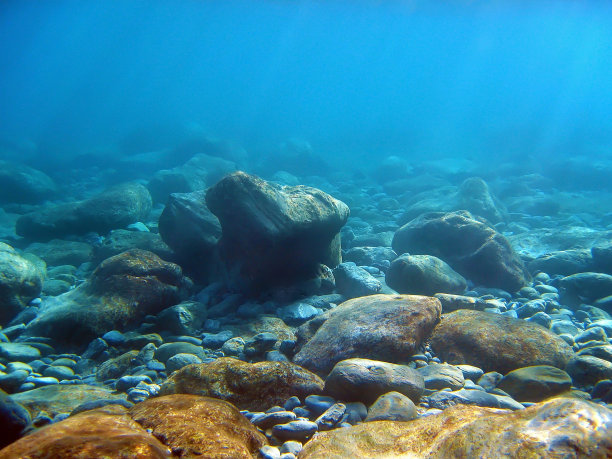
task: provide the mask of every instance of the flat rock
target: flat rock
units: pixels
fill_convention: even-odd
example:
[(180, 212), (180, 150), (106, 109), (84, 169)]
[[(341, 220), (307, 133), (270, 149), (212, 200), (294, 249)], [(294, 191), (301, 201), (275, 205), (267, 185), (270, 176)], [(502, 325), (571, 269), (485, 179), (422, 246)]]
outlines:
[(470, 364), (487, 371), (496, 371), (505, 374), (518, 368), (536, 365), (550, 365), (559, 368), (564, 368), (574, 354), (569, 345), (560, 337), (541, 326), (530, 322), (493, 313), (467, 310), (458, 310), (444, 315), (440, 323), (433, 332), (430, 342), (433, 349), (440, 358), (452, 364)]
[(444, 458), (459, 457), (585, 457), (602, 459), (612, 456), (612, 411), (598, 405), (575, 399), (556, 399), (512, 412), (474, 406), (459, 405), (449, 408), (438, 414), (409, 422), (377, 421), (321, 433), (304, 445), (299, 459), (327, 458), (325, 459), (400, 457)]
[(249, 289), (260, 290), (274, 286), (289, 284), (296, 280), (314, 277), (320, 263), (334, 268), (340, 261), (339, 231), (348, 219), (349, 209), (347, 205), (318, 189), (305, 186), (279, 186), (242, 172), (235, 172), (225, 177), (207, 191), (206, 202), (210, 211), (218, 217), (222, 228), (220, 247), (223, 259), (230, 271), (239, 273), (234, 281)]
[(572, 380), (569, 374), (558, 368), (545, 365), (540, 365), (516, 369), (505, 375), (497, 387), (506, 392), (515, 399), (521, 402), (538, 402), (570, 390), (572, 385)]
[(0, 325), (6, 324), (25, 308), (31, 300), (39, 296), (41, 291), (45, 275), (44, 269), (29, 259), (19, 255), (15, 249), (7, 244), (0, 242)]
[(301, 348), (294, 358), (294, 362), (319, 374), (327, 375), (336, 363), (346, 359), (357, 357), (396, 363), (406, 362), (417, 350), (419, 345), (428, 337), (440, 318), (441, 308), (440, 302), (436, 298), (406, 295), (384, 295), (380, 294), (348, 300), (327, 312), (327, 320), (322, 322), (312, 337)]
[(16, 233), (21, 236), (30, 239), (43, 241), (74, 234), (84, 234), (90, 232), (95, 232), (103, 234), (113, 229), (123, 228), (132, 223), (146, 219), (151, 209), (152, 203), (150, 194), (144, 186), (138, 183), (131, 182), (114, 186), (97, 195), (85, 200), (44, 207), (37, 211), (23, 215), (16, 221)]
[(229, 401), (241, 409), (265, 411), (271, 406), (283, 404), (286, 400), (295, 395), (302, 399), (311, 394), (321, 393), (323, 386), (323, 382), (319, 377), (305, 369), (291, 363), (263, 361), (251, 364), (232, 358), (224, 357), (207, 364), (200, 364), (188, 365), (173, 373), (163, 384), (160, 391), (160, 395), (167, 395), (180, 393), (207, 396)]
[(72, 290), (56, 297), (46, 298), (41, 307), (38, 317), (29, 323), (25, 333), (29, 336), (44, 336), (53, 338), (64, 343), (83, 344), (111, 330), (122, 330), (136, 323), (148, 314), (155, 314), (167, 307), (180, 302), (191, 285), (189, 279), (183, 277), (181, 268), (175, 264), (164, 261), (151, 252), (134, 249), (108, 259), (101, 263), (94, 271), (88, 280)]
[(400, 228), (395, 234), (392, 245), (393, 249), (398, 253), (433, 255), (443, 260), (464, 277), (484, 286), (500, 288), (510, 292), (516, 292), (528, 282), (529, 276), (520, 258), (516, 255), (509, 242), (505, 237), (484, 223), (474, 218), (468, 211), (459, 211), (450, 213), (434, 212), (423, 214)]
[(193, 395), (176, 394), (149, 399), (130, 408), (129, 415), (145, 429), (150, 429), (153, 436), (162, 440), (172, 451), (174, 456), (185, 457), (226, 458), (249, 459), (255, 456), (258, 450), (267, 443), (266, 438), (240, 413), (236, 407), (226, 401)]
[(10, 399), (26, 408), (33, 418), (37, 416), (41, 411), (48, 413), (52, 417), (60, 413), (70, 413), (78, 406), (85, 403), (103, 399), (106, 400), (125, 400), (125, 394), (115, 394), (110, 390), (104, 387), (81, 384), (76, 385), (50, 385), (11, 395)]
[(424, 379), (419, 372), (405, 365), (397, 365), (391, 363), (358, 358), (354, 358), (338, 362), (327, 377), (325, 381), (324, 393), (343, 401), (360, 401), (368, 405), (373, 403), (382, 395), (393, 391), (398, 392), (411, 399), (414, 403), (418, 403), (425, 387)]
[(467, 284), (465, 279), (451, 268), (448, 264), (436, 257), (428, 255), (415, 255), (403, 254), (392, 262), (386, 274), (386, 281), (387, 285), (400, 293), (431, 296), (437, 293), (444, 293), (457, 294), (465, 291)]

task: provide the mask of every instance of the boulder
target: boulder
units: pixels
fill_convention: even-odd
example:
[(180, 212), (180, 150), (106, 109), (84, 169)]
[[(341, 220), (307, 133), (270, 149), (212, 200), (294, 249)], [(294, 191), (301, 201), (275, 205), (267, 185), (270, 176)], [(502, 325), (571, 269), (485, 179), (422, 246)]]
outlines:
[(481, 177), (471, 177), (463, 181), (458, 190), (457, 196), (458, 200), (458, 208), (467, 210), (473, 214), (484, 218), (493, 223), (498, 223), (504, 220), (503, 207), (492, 195), (486, 182)]
[(205, 202), (206, 191), (195, 191), (191, 193), (177, 193), (171, 194), (159, 219), (159, 231), (163, 240), (177, 255), (179, 259), (189, 261), (193, 263), (202, 263), (202, 258), (211, 254), (221, 236), (221, 226), (216, 216), (211, 213)]
[(72, 290), (56, 297), (45, 298), (42, 304), (37, 318), (28, 324), (25, 335), (50, 337), (62, 343), (85, 344), (94, 338), (112, 330), (123, 330), (137, 323), (149, 314), (155, 314), (168, 307), (179, 302), (188, 292), (190, 285), (190, 279), (183, 277), (180, 266), (162, 260), (151, 252), (134, 249), (103, 261), (94, 271), (88, 280)]
[(41, 292), (44, 279), (45, 273), (38, 265), (20, 255), (10, 245), (0, 242), (0, 325), (6, 324), (25, 308), (31, 300), (39, 296)]
[(556, 251), (544, 254), (530, 261), (527, 266), (530, 272), (533, 273), (540, 271), (551, 275), (560, 274), (566, 276), (582, 272), (589, 271), (593, 266), (593, 259), (591, 253), (588, 249), (569, 249), (567, 250)]
[(7, 203), (22, 203), (35, 204), (53, 198), (57, 191), (57, 187), (51, 178), (41, 171), (22, 164), (9, 161), (0, 160), (0, 182), (2, 185), (0, 188), (0, 202)]
[(193, 395), (176, 394), (149, 399), (130, 408), (129, 413), (131, 417), (154, 436), (162, 441), (172, 450), (173, 456), (184, 457), (223, 458), (250, 459), (255, 456), (261, 447), (268, 443), (266, 438), (240, 413), (236, 407), (226, 401)]
[[(356, 357), (398, 363), (406, 362), (417, 350), (419, 346), (430, 334), (434, 327), (440, 321), (441, 307), (440, 303), (436, 298), (406, 295), (389, 295), (380, 294), (348, 300), (326, 313), (327, 320), (323, 321), (314, 334), (301, 348), (294, 358), (294, 362), (319, 374), (326, 375), (331, 371), (334, 365), (342, 360)], [(309, 328), (307, 323), (302, 326), (305, 330)]]
[(507, 239), (486, 224), (474, 218), (468, 211), (458, 211), (449, 213), (434, 212), (424, 214), (403, 226), (395, 233), (392, 246), (397, 253), (404, 253), (432, 255), (443, 260), (464, 277), (484, 286), (500, 288), (510, 292), (516, 292), (527, 283), (529, 276), (520, 258), (516, 255)]
[(578, 355), (570, 361), (566, 367), (566, 371), (571, 377), (573, 382), (576, 386), (588, 388), (595, 385), (601, 380), (612, 379), (612, 362), (590, 355)]
[(302, 399), (311, 394), (321, 393), (323, 386), (323, 382), (319, 377), (307, 370), (291, 363), (266, 361), (251, 364), (243, 361), (223, 356), (208, 364), (198, 364), (188, 365), (174, 372), (163, 384), (160, 391), (160, 395), (180, 394), (190, 394), (216, 398), (228, 401), (241, 409), (265, 411), (270, 407), (276, 405), (281, 405), (292, 396), (297, 396)]
[(144, 220), (149, 214), (152, 204), (151, 197), (147, 189), (139, 183), (131, 182), (114, 186), (97, 195), (85, 200), (44, 207), (37, 211), (23, 215), (16, 221), (16, 233), (25, 238), (44, 241), (69, 235), (93, 232), (103, 234), (113, 229), (123, 228), (132, 223)]
[(241, 172), (236, 172), (227, 176), (207, 191), (206, 200), (208, 207), (219, 219), (222, 229), (222, 237), (219, 243), (222, 257), (234, 283), (248, 290), (260, 291), (275, 286), (290, 284), (297, 280), (315, 277), (320, 263), (334, 268), (340, 261), (339, 231), (348, 218), (349, 210), (346, 204), (315, 188), (304, 186), (280, 186)]
[(227, 160), (222, 158), (205, 154), (197, 154), (182, 165), (169, 169), (157, 171), (147, 185), (154, 202), (165, 202), (172, 193), (188, 193), (203, 190), (220, 180), (223, 176), (236, 170), (236, 164), (232, 161)]
[(558, 368), (546, 365), (540, 365), (516, 369), (505, 375), (498, 386), (498, 388), (510, 394), (513, 398), (521, 402), (538, 402), (570, 390), (572, 385), (572, 380), (569, 374)]
[(459, 294), (465, 291), (467, 284), (464, 278), (443, 261), (436, 257), (428, 255), (415, 255), (403, 254), (392, 262), (386, 274), (386, 282), (388, 286), (400, 293), (431, 296), (437, 293)]
[(420, 418), (410, 422), (381, 421), (369, 422), (350, 427), (320, 433), (304, 445), (299, 459), (311, 459), (324, 457), (328, 459), (355, 458), (408, 457), (433, 458), (476, 457), (490, 458), (509, 457), (555, 457), (604, 458), (612, 456), (612, 411), (598, 405), (577, 399), (556, 399), (512, 412), (474, 406), (459, 405), (451, 407), (436, 415)]
[(117, 229), (111, 231), (104, 239), (101, 244), (96, 246), (93, 253), (94, 259), (98, 263), (106, 259), (132, 249), (139, 249), (148, 251), (155, 254), (164, 260), (169, 261), (173, 261), (174, 255), (171, 249), (162, 239), (159, 234), (143, 231), (134, 231), (123, 229)]
[(415, 370), (405, 365), (397, 365), (391, 363), (358, 358), (354, 358), (338, 362), (327, 377), (325, 381), (324, 393), (343, 401), (360, 401), (368, 405), (372, 404), (382, 395), (392, 391), (399, 392), (417, 404), (425, 388), (423, 377)]
[(549, 365), (563, 369), (574, 354), (571, 348), (562, 338), (541, 326), (534, 323), (493, 313), (471, 310), (456, 310), (443, 316), (442, 320), (433, 332), (430, 342), (432, 348), (441, 359), (452, 364), (467, 364), (476, 366), (487, 372), (496, 371), (505, 374), (518, 368), (536, 365)]
[(24, 252), (33, 254), (45, 261), (46, 265), (53, 266), (69, 265), (78, 266), (91, 260), (93, 256), (93, 249), (92, 245), (84, 242), (60, 240), (61, 239), (54, 239), (45, 243), (34, 242), (25, 248)]
[(602, 273), (588, 272), (583, 272), (564, 277), (559, 280), (559, 287), (562, 298), (569, 303), (577, 305), (584, 302), (590, 303), (598, 299), (612, 295), (612, 275)]

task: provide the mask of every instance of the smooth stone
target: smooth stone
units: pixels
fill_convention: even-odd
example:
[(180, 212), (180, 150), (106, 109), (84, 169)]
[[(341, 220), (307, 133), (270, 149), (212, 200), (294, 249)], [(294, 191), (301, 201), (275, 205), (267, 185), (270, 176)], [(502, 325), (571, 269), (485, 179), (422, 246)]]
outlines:
[(470, 405), (475, 405), (483, 407), (499, 408), (500, 406), (499, 400), (493, 395), (483, 391), (467, 389), (462, 389), (455, 391), (440, 391), (433, 394), (427, 398), (430, 407), (441, 409), (445, 409), (451, 406), (459, 404)]
[(478, 381), (480, 377), (484, 374), (483, 370), (477, 367), (471, 365), (459, 364), (460, 365), (455, 365), (458, 369), (462, 371), (463, 375), (466, 380)]
[(369, 409), (365, 422), (386, 420), (397, 421), (410, 421), (418, 417), (416, 406), (409, 398), (402, 394), (397, 392), (390, 392), (379, 397)]
[(572, 380), (569, 374), (562, 370), (555, 367), (542, 365), (543, 366), (532, 366), (514, 370), (505, 375), (497, 387), (506, 392), (519, 402), (538, 402), (567, 391), (572, 387)]
[(202, 363), (202, 359), (194, 354), (183, 353), (179, 353), (172, 356), (166, 361), (165, 368), (169, 374), (184, 367), (184, 366), (192, 364), (198, 364)]
[(346, 405), (342, 403), (336, 403), (330, 407), (315, 420), (319, 431), (324, 431), (332, 429), (343, 417), (345, 413), (346, 409)]
[(0, 374), (0, 389), (6, 392), (11, 393), (16, 392), (29, 376), (29, 372), (25, 370), (16, 370), (12, 372), (7, 374)]
[(264, 430), (273, 427), (274, 425), (287, 423), (296, 419), (296, 414), (291, 411), (276, 411), (278, 412), (265, 413), (255, 419), (252, 419), (251, 422), (256, 426)]
[(178, 354), (191, 354), (196, 356), (201, 359), (206, 358), (206, 353), (202, 347), (190, 343), (182, 342), (175, 342), (171, 343), (165, 343), (158, 347), (154, 354), (155, 359), (165, 364), (170, 358)]
[(316, 423), (308, 420), (297, 420), (287, 423), (274, 426), (272, 430), (273, 435), (282, 440), (292, 440), (305, 441), (318, 431), (318, 427)]
[(22, 435), (24, 431), (31, 423), (31, 417), (29, 413), (24, 407), (10, 399), (6, 394), (0, 391), (0, 424), (2, 427), (0, 430), (0, 449), (19, 439)]
[(415, 255), (403, 254), (392, 262), (386, 273), (386, 284), (399, 293), (432, 296), (438, 293), (459, 294), (465, 291), (467, 284), (465, 279), (442, 260), (430, 255)]
[(43, 376), (49, 377), (53, 377), (59, 380), (70, 380), (75, 379), (76, 376), (74, 370), (71, 368), (63, 366), (57, 366), (53, 365), (55, 366), (51, 366), (44, 370)]
[(574, 385), (585, 387), (594, 386), (599, 380), (612, 379), (612, 362), (596, 357), (588, 355), (578, 355), (569, 362), (565, 370), (571, 377)]
[(0, 358), (6, 359), (8, 361), (14, 361), (29, 362), (37, 359), (41, 357), (41, 352), (37, 348), (27, 344), (19, 343), (0, 343)]
[(336, 403), (336, 401), (333, 397), (321, 395), (310, 395), (305, 398), (305, 405), (309, 412), (316, 417), (320, 416), (324, 412)]
[(382, 288), (382, 283), (364, 269), (351, 262), (346, 262), (337, 266), (333, 271), (337, 289), (339, 293), (348, 298), (353, 298), (376, 294), (380, 292)]
[(424, 377), (425, 388), (438, 390), (446, 388), (453, 390), (459, 389), (465, 385), (465, 379), (462, 370), (452, 365), (433, 363), (416, 370)]

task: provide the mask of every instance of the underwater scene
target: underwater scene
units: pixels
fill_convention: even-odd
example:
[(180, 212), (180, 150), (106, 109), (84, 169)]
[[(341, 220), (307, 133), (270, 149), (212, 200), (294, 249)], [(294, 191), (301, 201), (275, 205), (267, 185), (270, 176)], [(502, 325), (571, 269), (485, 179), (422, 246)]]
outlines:
[(590, 0), (319, 0), (3, 0), (0, 4), (0, 458), (172, 458), (263, 459), (412, 458), (612, 458), (612, 2)]

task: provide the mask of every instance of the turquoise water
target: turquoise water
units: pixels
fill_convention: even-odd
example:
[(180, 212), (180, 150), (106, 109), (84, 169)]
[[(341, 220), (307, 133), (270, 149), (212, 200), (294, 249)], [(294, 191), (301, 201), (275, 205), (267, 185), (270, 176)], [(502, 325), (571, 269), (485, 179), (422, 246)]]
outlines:
[(122, 155), (163, 148), (195, 133), (236, 141), (252, 156), (275, 148), (289, 138), (302, 139), (339, 164), (391, 154), (411, 157), (516, 158), (568, 155), (604, 155), (612, 140), (612, 124), (608, 109), (612, 104), (612, 7), (608, 2), (590, 1), (387, 1), (258, 1), (54, 1), (46, 2), (5, 0), (0, 7), (0, 136), (7, 152), (19, 147), (32, 161), (100, 152)]

